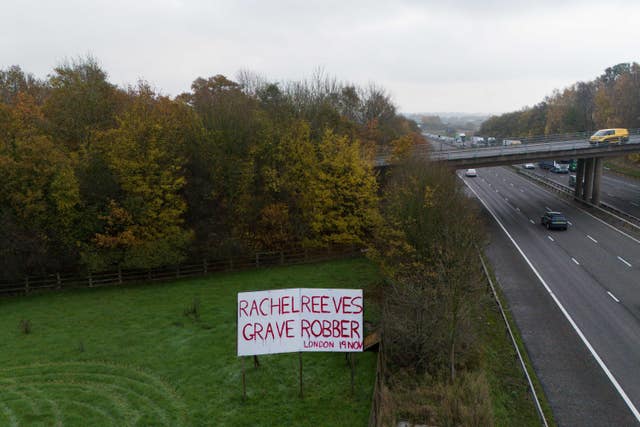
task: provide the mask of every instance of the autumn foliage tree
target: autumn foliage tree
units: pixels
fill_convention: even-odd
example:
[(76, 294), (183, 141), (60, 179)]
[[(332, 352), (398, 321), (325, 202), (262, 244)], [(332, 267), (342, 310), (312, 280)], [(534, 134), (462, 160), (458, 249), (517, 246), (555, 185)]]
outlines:
[(144, 83), (125, 88), (114, 85), (93, 57), (62, 63), (43, 81), (15, 66), (0, 71), (0, 207), (0, 253), (4, 266), (0, 278), (16, 278), (22, 275), (65, 269), (148, 268), (179, 263), (190, 257), (224, 257), (256, 250), (280, 250), (297, 246), (360, 245), (368, 239), (379, 220), (377, 186), (371, 156), (378, 145), (393, 147), (398, 158), (406, 155), (419, 137), (413, 123), (397, 114), (388, 94), (375, 86), (361, 88), (319, 75), (301, 82), (273, 82), (245, 73), (239, 83), (221, 75), (195, 78), (190, 91), (173, 98), (159, 94)]

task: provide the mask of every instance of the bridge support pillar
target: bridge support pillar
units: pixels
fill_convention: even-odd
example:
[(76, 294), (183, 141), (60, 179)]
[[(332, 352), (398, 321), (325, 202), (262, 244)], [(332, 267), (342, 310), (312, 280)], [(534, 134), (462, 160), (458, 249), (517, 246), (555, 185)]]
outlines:
[(594, 175), (595, 161), (594, 157), (586, 159), (585, 176), (584, 186), (582, 199), (588, 202), (592, 199), (592, 187)]
[(576, 178), (576, 182), (574, 196), (575, 198), (579, 199), (583, 197), (584, 182), (585, 170), (585, 159), (578, 159), (577, 163)]
[(595, 205), (599, 205), (600, 201), (600, 184), (602, 176), (603, 170), (603, 161), (602, 157), (597, 157), (599, 158), (595, 158), (593, 184), (593, 188), (591, 202)]

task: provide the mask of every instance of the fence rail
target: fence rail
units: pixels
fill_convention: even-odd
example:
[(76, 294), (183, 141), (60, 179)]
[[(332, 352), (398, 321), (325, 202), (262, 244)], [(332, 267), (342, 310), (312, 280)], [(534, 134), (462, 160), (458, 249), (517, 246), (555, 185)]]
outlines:
[(295, 265), (310, 262), (315, 262), (357, 255), (362, 252), (356, 247), (342, 247), (317, 250), (297, 248), (279, 251), (259, 252), (239, 256), (215, 259), (204, 259), (174, 266), (166, 266), (149, 269), (121, 269), (97, 272), (78, 272), (54, 273), (35, 276), (25, 276), (22, 280), (10, 281), (0, 281), (0, 295), (25, 295), (35, 292), (77, 288), (93, 288), (145, 282), (163, 281), (202, 276), (215, 272), (243, 270), (282, 265)]

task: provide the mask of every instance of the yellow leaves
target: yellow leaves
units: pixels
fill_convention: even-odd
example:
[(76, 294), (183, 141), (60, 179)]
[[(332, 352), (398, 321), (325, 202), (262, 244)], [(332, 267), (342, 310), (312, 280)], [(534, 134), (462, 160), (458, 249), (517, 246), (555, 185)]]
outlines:
[(427, 208), (431, 208), (435, 206), (435, 195), (436, 191), (435, 188), (434, 188), (427, 184), (424, 189), (423, 198), (423, 207)]

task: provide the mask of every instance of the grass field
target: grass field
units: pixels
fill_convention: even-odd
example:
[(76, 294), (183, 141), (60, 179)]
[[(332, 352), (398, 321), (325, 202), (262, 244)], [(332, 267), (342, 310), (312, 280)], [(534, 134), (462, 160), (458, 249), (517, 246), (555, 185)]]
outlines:
[[(261, 368), (254, 368), (251, 359), (246, 359), (248, 401), (241, 400), (241, 362), (235, 355), (236, 292), (241, 291), (293, 287), (365, 288), (365, 320), (378, 315), (367, 302), (366, 288), (380, 280), (375, 267), (366, 260), (356, 259), (308, 265), (215, 275), (209, 277), (167, 283), (44, 294), (27, 297), (0, 299), (0, 426), (91, 426), (162, 425), (172, 426), (349, 425), (367, 425), (374, 379), (375, 355), (371, 353), (356, 354), (356, 388), (353, 397), (350, 392), (350, 372), (342, 353), (303, 353), (305, 398), (298, 399), (298, 354), (260, 356)], [(200, 320), (183, 314), (196, 298), (200, 302)], [(29, 320), (32, 332), (24, 334), (22, 320)]]

